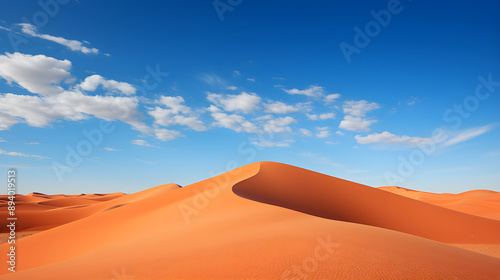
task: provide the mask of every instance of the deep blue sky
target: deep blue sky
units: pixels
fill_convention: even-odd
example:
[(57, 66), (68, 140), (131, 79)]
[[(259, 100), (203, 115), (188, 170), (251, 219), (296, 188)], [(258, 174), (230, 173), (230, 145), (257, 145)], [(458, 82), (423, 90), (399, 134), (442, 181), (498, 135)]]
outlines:
[[(500, 86), (482, 87), (479, 92), (490, 96), (480, 99), (474, 96), (480, 77), (500, 82), (500, 3), (493, 1), (468, 2), (398, 1), (243, 1), (219, 17), (212, 1), (81, 1), (58, 4), (58, 11), (44, 21), (45, 10), (34, 1), (1, 1), (0, 6), (0, 142), (1, 181), (9, 167), (18, 167), (20, 179), (19, 192), (74, 193), (133, 192), (165, 183), (189, 184), (235, 167), (262, 160), (283, 162), (372, 186), (395, 184), (409, 188), (437, 192), (456, 192), (481, 188), (500, 190), (500, 139), (499, 124)], [(374, 22), (373, 13), (387, 14), (388, 6), (399, 11), (370, 38), (370, 42), (346, 59), (339, 45), (343, 43), (355, 46), (356, 26), (362, 30)], [(112, 120), (113, 131), (91, 146), (91, 151), (76, 165), (67, 163), (68, 149), (74, 149), (86, 139), (81, 131), (97, 129), (103, 119)], [(436, 128), (446, 132), (446, 140), (429, 140)], [(157, 81), (150, 77), (150, 69), (158, 68), (167, 74)], [(423, 143), (433, 143), (435, 151), (421, 158)], [(168, 107), (182, 96), (182, 109)], [(465, 103), (463, 116), (453, 106)], [(145, 79), (149, 85), (158, 84), (150, 90), (143, 91)], [(12, 45), (11, 38), (22, 38), (19, 45)], [(254, 139), (272, 134), (272, 139)], [(227, 5), (228, 1), (220, 0), (217, 5)]]

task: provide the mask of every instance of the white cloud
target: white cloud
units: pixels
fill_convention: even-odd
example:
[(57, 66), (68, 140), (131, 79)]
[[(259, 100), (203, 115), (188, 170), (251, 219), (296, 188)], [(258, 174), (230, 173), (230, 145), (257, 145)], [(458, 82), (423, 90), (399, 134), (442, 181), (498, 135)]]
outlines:
[[(148, 135), (153, 135), (158, 139), (165, 141), (171, 140), (182, 136), (180, 132), (154, 127), (150, 127), (142, 121), (144, 117), (138, 110), (139, 100), (135, 97), (97, 96), (89, 96), (80, 91), (81, 87), (77, 86), (71, 91), (65, 90), (58, 85), (66, 78), (72, 77), (69, 71), (72, 62), (65, 60), (63, 61), (41, 55), (34, 56), (17, 53), (15, 54), (0, 55), (0, 76), (4, 77), (9, 82), (15, 82), (27, 90), (42, 96), (20, 95), (8, 93), (0, 94), (0, 130), (5, 130), (18, 123), (23, 122), (36, 127), (43, 127), (58, 119), (77, 121), (87, 119), (91, 116), (109, 121), (118, 120), (128, 124), (134, 129)], [(171, 99), (163, 99), (164, 105), (169, 105), (171, 111), (184, 113), (192, 111), (180, 102), (184, 100)], [(176, 117), (175, 122), (180, 124), (189, 126), (194, 129), (202, 129), (202, 125), (191, 115)], [(97, 83), (89, 81), (83, 83), (83, 88), (92, 90), (104, 81), (98, 78)], [(118, 83), (107, 84), (111, 87), (118, 88), (125, 92), (131, 93), (130, 88)], [(105, 85), (110, 80), (104, 80)]]
[(316, 114), (306, 114), (307, 118), (311, 120), (322, 120), (331, 119), (335, 119), (335, 113), (331, 112), (330, 113)]
[(155, 102), (166, 106), (167, 108), (156, 107), (148, 112), (155, 120), (155, 123), (164, 126), (179, 125), (183, 125), (197, 131), (203, 131), (207, 130), (202, 121), (199, 120), (197, 116), (195, 116), (192, 110), (188, 106), (184, 105), (184, 101), (183, 97), (179, 96), (175, 97), (167, 96), (163, 96)]
[(263, 127), (265, 131), (273, 133), (290, 132), (292, 131), (290, 127), (288, 125), (298, 122), (296, 120), (291, 117), (287, 116), (288, 117), (285, 117), (273, 119), (268, 120), (263, 126)]
[(301, 103), (295, 106), (291, 105), (288, 105), (282, 102), (276, 101), (273, 102), (264, 104), (263, 103), (265, 110), (266, 113), (285, 114), (291, 113), (299, 111), (303, 107)]
[(234, 69), (233, 73), (239, 76), (242, 74), (238, 71), (236, 70), (235, 70)]
[(320, 117), (316, 114), (306, 114), (307, 118), (311, 120), (318, 120), (318, 117)]
[(349, 101), (345, 101), (343, 106), (343, 110), (346, 115), (344, 117), (339, 126), (339, 128), (354, 131), (369, 131), (371, 124), (378, 120), (370, 120), (362, 118), (366, 115), (367, 112), (380, 108), (380, 105), (374, 102), (369, 102), (365, 100), (355, 101), (351, 100)]
[(107, 151), (120, 151), (120, 150), (110, 147), (104, 147), (103, 149)]
[(260, 131), (257, 126), (248, 121), (242, 116), (234, 114), (229, 115), (221, 111), (220, 109), (213, 105), (212, 105), (207, 109), (216, 122), (212, 123), (214, 125), (230, 129), (238, 132), (259, 133)]
[(369, 126), (373, 123), (377, 121), (375, 120), (369, 120), (363, 119), (359, 117), (355, 117), (347, 115), (344, 118), (341, 122), (339, 126), (339, 128), (352, 131), (368, 131), (370, 130)]
[(318, 133), (315, 135), (319, 138), (326, 138), (330, 136), (331, 136), (331, 132), (328, 129), (328, 127), (317, 127)]
[(257, 81), (253, 78), (247, 78), (248, 81), (254, 82)]
[(101, 85), (105, 89), (113, 93), (115, 92), (120, 93), (127, 95), (131, 95), (136, 93), (136, 89), (131, 85), (125, 82), (120, 82), (113, 80), (107, 80), (99, 75), (93, 75), (86, 78), (82, 83), (77, 86), (85, 91), (89, 91), (93, 92)]
[(231, 111), (229, 112), (238, 111), (244, 113), (249, 113), (255, 110), (259, 107), (259, 103), (261, 102), (261, 98), (254, 93), (250, 93), (242, 92), (241, 94), (237, 95), (222, 94), (208, 93), (207, 98), (209, 101), (218, 106), (223, 108), (226, 111)]
[(142, 140), (132, 140), (131, 143), (135, 145), (150, 147), (156, 147), (152, 145), (147, 142), (148, 141)]
[(359, 144), (385, 143), (386, 144), (406, 144), (414, 146), (419, 146), (427, 144), (431, 141), (433, 141), (429, 138), (413, 137), (405, 136), (407, 135), (399, 136), (395, 135), (386, 131), (380, 133), (375, 133), (365, 136), (356, 135), (355, 138)]
[(254, 145), (256, 145), (266, 147), (289, 147), (290, 145), (290, 143), (294, 143), (296, 141), (292, 140), (287, 140), (279, 142), (260, 141), (255, 141), (251, 143)]
[(170, 141), (178, 138), (183, 136), (181, 133), (175, 130), (171, 130), (160, 128), (153, 128), (153, 132), (157, 139), (161, 140), (162, 141)]
[[(66, 116), (63, 111), (58, 111), (51, 105), (43, 101), (40, 97), (25, 95), (18, 95), (7, 93), (9, 94), (0, 94), (0, 130), (7, 130), (11, 126), (20, 122), (24, 122), (31, 126), (38, 127), (43, 127), (47, 125), (52, 121), (61, 118), (65, 118)], [(81, 115), (80, 118), (73, 116), (76, 120), (85, 118)]]
[(7, 80), (9, 84), (13, 82), (17, 83), (22, 87), (33, 93), (44, 95), (52, 95), (60, 93), (64, 91), (61, 87), (57, 86), (62, 80), (71, 76), (69, 70), (71, 67), (71, 62), (67, 60), (59, 60), (43, 55), (36, 55), (34, 56), (15, 52), (14, 54), (7, 53), (4, 55), (0, 55), (0, 76)]
[(193, 116), (185, 116), (177, 115), (173, 117), (173, 122), (176, 124), (183, 125), (197, 131), (206, 131), (207, 129), (204, 125), (202, 121), (200, 121), (197, 117)]
[(142, 114), (137, 110), (138, 102), (136, 98), (105, 96), (87, 96), (80, 92), (71, 92), (67, 91), (55, 96), (45, 96), (41, 97), (28, 95), (4, 94), (0, 94), (0, 130), (4, 130), (8, 129), (13, 125), (22, 122), (35, 127), (45, 127), (55, 120), (62, 119), (77, 121), (87, 119), (91, 116), (109, 121), (118, 120), (129, 124), (135, 129), (145, 133), (151, 133), (150, 128), (140, 121)]
[[(89, 48), (83, 45), (85, 43), (75, 40), (70, 40), (60, 37), (58, 37), (46, 34), (41, 34), (37, 33), (37, 30), (35, 26), (28, 23), (17, 24), (22, 28), (21, 30), (22, 32), (31, 36), (36, 37), (54, 42), (62, 45), (67, 47), (73, 51), (77, 51), (81, 52), (85, 54), (98, 54), (99, 50), (95, 48)], [(85, 40), (84, 42), (88, 44)]]
[(304, 135), (309, 137), (312, 136), (312, 132), (311, 131), (307, 129), (302, 128), (300, 129), (299, 129), (302, 134), (304, 134)]
[(380, 108), (380, 105), (374, 102), (369, 103), (369, 102), (365, 100), (355, 101), (351, 100), (349, 101), (345, 101), (343, 106), (343, 110), (346, 115), (350, 115), (358, 117), (363, 117), (365, 116), (367, 112)]
[(442, 146), (445, 147), (457, 144), (471, 139), (479, 136), (492, 130), (495, 126), (496, 125), (487, 125), (481, 127), (469, 129), (459, 133), (459, 134), (448, 140), (444, 143), (443, 142)]
[(345, 134), (346, 133), (344, 133), (340, 131), (336, 131), (335, 135), (336, 134), (341, 136)]
[(330, 94), (325, 96), (324, 101), (327, 104), (335, 102), (338, 98), (340, 98), (341, 95), (338, 93), (334, 93), (336, 94)]
[(311, 97), (318, 97), (323, 95), (324, 91), (324, 89), (323, 88), (319, 86), (314, 86), (312, 85), (307, 88), (307, 89), (301, 90), (294, 88), (289, 90), (285, 89), (282, 89), (289, 94), (294, 95), (303, 95)]
[(185, 114), (189, 114), (193, 111), (189, 107), (183, 104), (185, 101), (183, 97), (179, 96), (174, 96), (176, 97), (170, 96), (161, 96), (159, 100), (156, 101), (157, 103), (162, 104), (169, 108), (170, 109), (172, 114), (177, 114), (181, 113)]
[(138, 122), (138, 121), (142, 115), (137, 111), (138, 101), (136, 98), (126, 97), (102, 96), (89, 96), (79, 92), (70, 92), (68, 91), (56, 96), (46, 98), (48, 103), (52, 103), (55, 108), (60, 108), (61, 111), (65, 111), (65, 115), (69, 115), (70, 119), (75, 119), (73, 118), (81, 119), (80, 114), (92, 115), (105, 120), (119, 120), (132, 125)]
[(50, 158), (42, 156), (36, 155), (27, 154), (16, 152), (8, 152), (0, 149), (0, 155), (6, 155), (13, 156), (26, 157), (30, 158), (30, 157), (34, 158), (43, 159), (50, 159)]
[(236, 90), (239, 88), (235, 86), (227, 86), (226, 89), (231, 90)]

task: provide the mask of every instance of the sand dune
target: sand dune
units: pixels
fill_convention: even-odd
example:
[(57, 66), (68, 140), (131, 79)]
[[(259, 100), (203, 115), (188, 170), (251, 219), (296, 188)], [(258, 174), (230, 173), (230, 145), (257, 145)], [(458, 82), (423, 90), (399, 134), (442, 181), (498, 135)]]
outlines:
[(456, 194), (438, 194), (422, 192), (392, 186), (390, 187), (380, 187), (379, 189), (385, 190), (391, 192), (408, 197), (439, 206), (450, 209), (474, 215), (497, 220), (500, 220), (500, 213), (499, 209), (500, 205), (500, 193), (498, 192), (487, 190), (474, 190)]
[[(25, 210), (19, 212), (19, 219), (24, 221), (25, 230), (47, 226), (45, 230), (18, 240), (17, 254), (20, 259), (16, 273), (9, 273), (6, 268), (0, 271), (0, 279), (311, 279), (500, 279), (500, 259), (488, 255), (470, 251), (450, 244), (460, 243), (475, 246), (500, 245), (500, 221), (461, 212), (392, 193), (387, 189), (377, 189), (291, 166), (272, 162), (260, 162), (238, 168), (215, 177), (181, 188), (174, 184), (163, 185), (130, 195), (57, 196), (31, 195), (20, 197)], [(494, 204), (493, 192), (466, 192), (460, 199), (486, 199)], [(1, 244), (1, 249), (6, 252), (9, 244)], [(37, 205), (44, 208), (28, 208), (30, 204)], [(5, 265), (6, 257), (4, 253), (1, 260)]]

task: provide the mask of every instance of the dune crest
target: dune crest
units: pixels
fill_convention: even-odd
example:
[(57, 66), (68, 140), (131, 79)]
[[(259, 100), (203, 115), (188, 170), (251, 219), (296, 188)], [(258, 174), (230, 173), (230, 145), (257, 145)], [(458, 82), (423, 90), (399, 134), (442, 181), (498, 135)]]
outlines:
[(397, 195), (374, 188), (296, 167), (288, 165), (270, 162), (263, 162), (257, 175), (249, 179), (236, 184), (233, 189), (236, 194), (246, 198), (291, 209), (313, 215), (330, 219), (363, 224), (394, 230), (446, 243), (481, 243), (500, 244), (500, 221), (495, 221), (439, 207)]

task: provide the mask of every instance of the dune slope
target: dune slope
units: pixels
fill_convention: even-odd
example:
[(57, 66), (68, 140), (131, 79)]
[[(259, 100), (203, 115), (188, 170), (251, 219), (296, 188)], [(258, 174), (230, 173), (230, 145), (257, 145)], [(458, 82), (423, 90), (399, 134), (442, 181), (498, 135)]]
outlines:
[[(75, 221), (58, 226), (19, 240), (17, 254), (23, 259), (18, 264), (17, 273), (7, 273), (6, 269), (0, 270), (0, 279), (331, 279), (499, 279), (500, 259), (455, 247), (444, 243), (459, 240), (474, 243), (500, 243), (499, 236), (481, 231), (498, 231), (498, 221), (465, 214), (420, 202), (394, 194), (284, 164), (261, 162), (241, 167), (220, 175), (182, 188), (156, 188), (102, 202), (108, 204), (99, 211)], [(435, 217), (451, 218), (450, 226), (455, 229), (474, 225), (480, 228), (458, 235), (442, 227), (432, 228), (438, 224), (432, 221)], [(414, 215), (395, 215), (380, 208), (387, 207)], [(420, 225), (425, 230), (409, 225), (413, 222), (431, 221)], [(388, 205), (368, 206), (380, 200)], [(2, 244), (0, 248), (6, 252), (8, 244)], [(427, 218), (420, 219), (415, 212)], [(5, 254), (1, 260), (5, 265)]]

